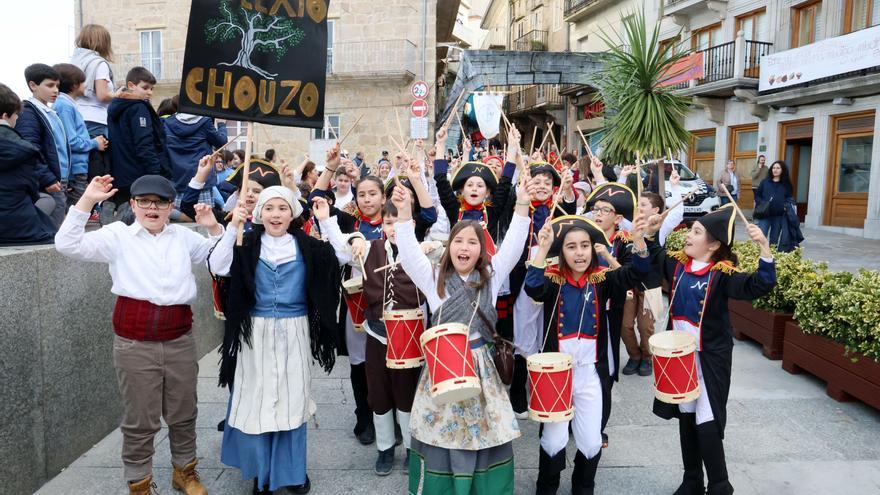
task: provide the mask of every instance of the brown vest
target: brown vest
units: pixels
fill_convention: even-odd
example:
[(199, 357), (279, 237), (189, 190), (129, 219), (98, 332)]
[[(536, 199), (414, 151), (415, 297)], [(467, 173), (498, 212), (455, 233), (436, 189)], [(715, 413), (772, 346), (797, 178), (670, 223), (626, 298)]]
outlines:
[(367, 306), (365, 313), (367, 320), (378, 320), (382, 318), (385, 302), (392, 302), (392, 308), (397, 310), (416, 309), (425, 301), (424, 295), (420, 293), (410, 278), (399, 264), (374, 274), (374, 269), (387, 265), (388, 261), (385, 248), (385, 239), (380, 239), (371, 240), (370, 251), (364, 262), (364, 267), (367, 273), (367, 278), (364, 282), (363, 288)]

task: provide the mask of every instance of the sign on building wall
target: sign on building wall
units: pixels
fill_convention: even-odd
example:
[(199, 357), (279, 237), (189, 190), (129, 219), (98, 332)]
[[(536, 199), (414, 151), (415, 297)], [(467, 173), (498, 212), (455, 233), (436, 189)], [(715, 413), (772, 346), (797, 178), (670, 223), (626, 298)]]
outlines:
[(189, 21), (180, 92), (180, 111), (216, 117), (286, 126), (321, 128), (324, 121), (324, 98), (327, 62), (327, 15), (329, 0), (193, 0)]
[(766, 91), (799, 84), (814, 80), (880, 65), (880, 26), (875, 26), (870, 28), (820, 41), (801, 47), (762, 57), (760, 64), (760, 76), (759, 91)]
[(663, 75), (659, 84), (662, 87), (675, 85), (704, 77), (704, 52), (697, 52), (684, 57), (675, 62)]

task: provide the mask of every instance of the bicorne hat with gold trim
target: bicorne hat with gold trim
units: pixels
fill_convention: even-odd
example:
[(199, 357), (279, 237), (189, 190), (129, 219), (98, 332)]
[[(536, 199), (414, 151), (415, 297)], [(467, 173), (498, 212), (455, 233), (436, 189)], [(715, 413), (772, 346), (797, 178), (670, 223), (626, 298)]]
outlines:
[(561, 177), (558, 170), (549, 163), (547, 162), (531, 162), (529, 165), (529, 169), (531, 176), (541, 173), (548, 173), (551, 175), (554, 187), (559, 187), (561, 184)]
[[(269, 162), (261, 159), (250, 159), (249, 180), (259, 183), (265, 188), (273, 186), (278, 186), (282, 185), (279, 170)], [(230, 176), (225, 180), (234, 185), (237, 189), (241, 189), (241, 177), (244, 164), (238, 166)]]
[(607, 182), (598, 186), (588, 197), (586, 203), (587, 210), (591, 209), (596, 202), (601, 200), (610, 203), (614, 208), (617, 214), (621, 215), (627, 220), (632, 221), (635, 212), (637, 208), (637, 200), (635, 194), (629, 187), (617, 182)]
[(736, 211), (733, 204), (729, 203), (716, 210), (698, 219), (698, 220), (711, 235), (715, 239), (728, 246), (732, 245), (734, 240), (734, 229), (736, 218)]
[[(396, 184), (393, 176), (385, 181), (384, 188), (384, 193), (389, 200)], [(396, 176), (399, 182), (406, 187), (414, 194), (416, 193), (412, 185), (408, 176), (402, 174)]]
[(554, 236), (554, 240), (549, 251), (548, 256), (556, 256), (560, 254), (564, 238), (571, 231), (575, 229), (580, 229), (585, 231), (589, 236), (593, 244), (602, 244), (606, 246), (610, 246), (610, 242), (602, 229), (591, 220), (579, 215), (566, 215), (555, 218), (551, 223), (551, 227)]
[(451, 181), (453, 190), (458, 190), (462, 188), (468, 179), (472, 177), (479, 177), (483, 179), (489, 191), (494, 191), (498, 183), (498, 179), (495, 175), (491, 167), (481, 162), (466, 162), (459, 167)]

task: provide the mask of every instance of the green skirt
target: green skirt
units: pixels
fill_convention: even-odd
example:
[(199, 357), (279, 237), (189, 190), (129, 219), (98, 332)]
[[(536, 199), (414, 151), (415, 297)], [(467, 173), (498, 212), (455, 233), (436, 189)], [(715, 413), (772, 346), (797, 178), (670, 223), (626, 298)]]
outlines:
[(409, 470), (409, 495), (509, 495), (514, 493), (514, 467), (512, 442), (480, 450), (469, 450), (449, 449), (428, 445), (412, 437)]

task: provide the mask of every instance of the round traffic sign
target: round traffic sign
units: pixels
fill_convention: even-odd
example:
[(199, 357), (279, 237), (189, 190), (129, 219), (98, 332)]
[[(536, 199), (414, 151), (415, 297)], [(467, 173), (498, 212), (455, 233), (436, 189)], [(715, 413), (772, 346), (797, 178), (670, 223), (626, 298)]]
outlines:
[(412, 116), (418, 118), (422, 118), (428, 115), (429, 108), (427, 103), (423, 100), (415, 100), (411, 105), (411, 112)]
[(412, 85), (411, 89), (411, 93), (413, 97), (417, 100), (423, 100), (427, 98), (429, 92), (429, 88), (426, 82), (422, 81), (417, 81)]

